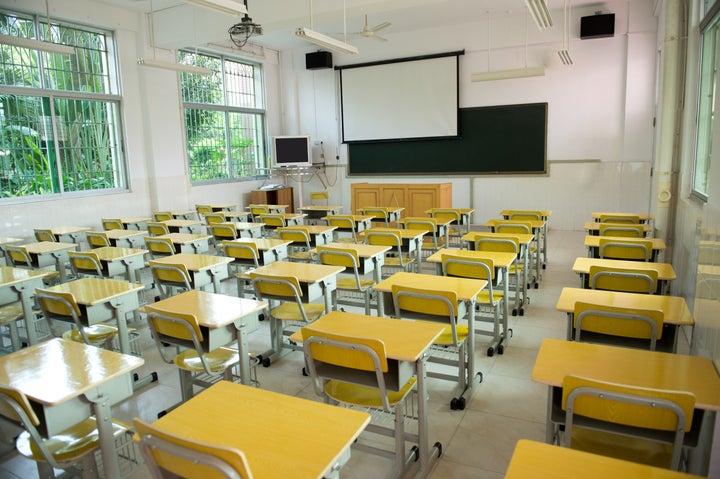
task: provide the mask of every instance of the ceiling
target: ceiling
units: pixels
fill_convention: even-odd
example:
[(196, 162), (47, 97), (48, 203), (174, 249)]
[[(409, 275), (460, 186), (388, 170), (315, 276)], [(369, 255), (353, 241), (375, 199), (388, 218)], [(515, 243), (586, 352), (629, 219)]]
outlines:
[[(264, 34), (250, 40), (254, 43), (278, 50), (299, 47), (307, 44), (295, 37), (294, 32), (300, 26), (311, 27), (310, 3), (313, 9), (312, 29), (342, 39), (344, 30), (343, 21), (344, 9), (348, 42), (375, 41), (360, 37), (359, 33), (364, 27), (366, 13), (370, 27), (387, 21), (392, 24), (382, 31), (382, 35), (390, 39), (395, 34), (419, 30), (432, 27), (474, 23), (487, 15), (524, 15), (527, 9), (523, 0), (304, 0), (247, 0), (249, 16), (263, 27)], [(153, 11), (159, 14), (181, 8), (187, 8), (183, 0), (97, 0), (103, 3), (147, 13)], [(613, 3), (594, 0), (568, 0), (571, 8), (597, 6), (599, 10), (608, 11), (603, 6)], [(562, 20), (562, 11), (566, 0), (547, 0), (556, 24)], [(233, 17), (217, 14), (218, 20), (228, 27), (240, 21), (241, 16)], [(209, 10), (200, 7), (192, 7), (205, 13)]]

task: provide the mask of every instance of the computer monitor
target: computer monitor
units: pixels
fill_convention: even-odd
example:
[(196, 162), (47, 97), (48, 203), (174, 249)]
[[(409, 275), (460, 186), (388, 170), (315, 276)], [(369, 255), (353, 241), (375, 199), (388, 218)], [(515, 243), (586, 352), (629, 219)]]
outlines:
[(310, 136), (296, 135), (298, 136), (277, 136), (273, 137), (273, 163), (276, 167), (299, 166), (312, 166), (312, 156)]

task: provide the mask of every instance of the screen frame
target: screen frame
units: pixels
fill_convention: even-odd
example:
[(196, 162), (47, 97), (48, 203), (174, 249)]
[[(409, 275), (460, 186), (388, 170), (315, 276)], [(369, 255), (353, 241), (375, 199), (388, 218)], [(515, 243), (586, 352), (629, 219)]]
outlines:
[[(274, 167), (278, 168), (302, 166), (312, 166), (313, 162), (311, 137), (308, 135), (281, 135), (272, 137), (273, 151), (272, 162)], [(300, 161), (286, 161), (278, 162), (278, 142), (282, 142), (284, 140), (298, 140), (304, 138), (307, 150), (306, 160)]]

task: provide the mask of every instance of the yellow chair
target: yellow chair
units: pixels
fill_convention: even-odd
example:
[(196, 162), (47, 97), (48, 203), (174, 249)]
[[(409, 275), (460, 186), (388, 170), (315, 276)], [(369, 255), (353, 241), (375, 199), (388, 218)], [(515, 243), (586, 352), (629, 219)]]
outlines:
[(103, 230), (125, 229), (125, 225), (122, 222), (120, 218), (101, 218), (101, 222), (102, 224)]
[(605, 382), (576, 376), (565, 376), (562, 387), (562, 407), (565, 411), (565, 422), (564, 445), (571, 448), (602, 455), (676, 470), (680, 469), (685, 435), (691, 428), (695, 404), (695, 396), (689, 392), (652, 389)]
[(91, 248), (95, 248), (106, 247), (111, 246), (110, 240), (107, 233), (103, 232), (92, 232), (88, 231), (86, 234), (86, 238), (88, 243)]
[[(520, 260), (520, 244), (518, 238), (511, 236), (506, 236), (490, 233), (475, 233), (474, 248), (477, 251), (485, 251), (508, 252), (516, 254), (514, 262), (508, 269), (508, 280), (512, 280), (509, 284), (509, 290), (520, 292), (521, 290), (523, 294), (522, 300), (512, 309), (512, 315), (524, 316), (524, 305), (529, 302), (524, 286), (525, 280), (525, 266)], [(530, 288), (531, 284), (527, 283), (527, 288)]]
[(57, 240), (55, 236), (50, 229), (34, 229), (34, 235), (37, 241), (42, 242), (42, 241), (51, 242), (56, 242)]
[(286, 227), (286, 222), (283, 214), (274, 214), (266, 213), (259, 216), (260, 221), (264, 226), (264, 230), (268, 236), (274, 236), (278, 228)]
[[(471, 258), (449, 254), (441, 254), (443, 276), (450, 276), (486, 280), (488, 286), (476, 296), (476, 305), (481, 313), (485, 309), (489, 309), (492, 314), (493, 331), (489, 332), (479, 329), (474, 330), (476, 334), (486, 334), (494, 337), (494, 342), (487, 350), (487, 356), (493, 356), (496, 349), (499, 355), (504, 353), (503, 337), (499, 329), (502, 309), (504, 305), (504, 293), (494, 288), (498, 285), (493, 260), (488, 258)], [(506, 324), (503, 330), (512, 335), (512, 329), (508, 329)], [(476, 320), (483, 318), (476, 313)]]
[(224, 223), (218, 223), (212, 224), (207, 227), (209, 232), (213, 237), (213, 239), (216, 245), (220, 244), (224, 241), (237, 239), (239, 235), (235, 224), (230, 222)]
[(281, 227), (277, 229), (279, 239), (287, 241), (292, 241), (292, 244), (288, 245), (288, 259), (292, 261), (301, 262), (316, 262), (315, 254), (312, 249), (310, 233), (308, 228), (303, 226), (293, 226), (291, 227)]
[(460, 238), (462, 235), (461, 227), (462, 215), (457, 209), (449, 208), (433, 208), (430, 213), (430, 217), (443, 221), (450, 220), (454, 221), (449, 226), (449, 237), (451, 245), (456, 246), (460, 246)]
[(383, 222), (385, 227), (389, 227), (389, 215), (386, 209), (377, 207), (365, 207), (360, 209), (360, 212), (365, 215), (371, 216), (375, 219), (373, 221), (379, 220), (379, 221)]
[(248, 272), (260, 266), (259, 261), (260, 254), (256, 243), (250, 242), (223, 241), (221, 245), (221, 255), (234, 258), (232, 265), (236, 270), (235, 275), (237, 280), (238, 296), (242, 298), (245, 296), (245, 287), (250, 284), (251, 278)]
[(302, 302), (304, 295), (297, 277), (283, 277), (257, 273), (253, 271), (250, 274), (256, 298), (260, 301), (267, 300), (269, 304), (270, 331), (272, 348), (270, 354), (262, 354), (262, 364), (266, 367), (270, 365), (272, 361), (279, 357), (283, 348), (294, 350), (302, 349), (293, 343), (283, 341), (283, 336), (290, 336), (301, 327), (318, 319), (325, 314), (325, 303)]
[(213, 209), (210, 205), (202, 204), (196, 204), (195, 207), (196, 211), (198, 214), (200, 219), (201, 219), (207, 215), (213, 213)]
[(134, 422), (142, 455), (153, 479), (165, 479), (168, 473), (180, 477), (191, 479), (230, 478), (253, 479), (246, 457), (242, 451), (226, 447), (214, 445), (196, 441), (188, 437), (182, 437), (163, 430), (153, 425), (136, 418)]
[[(232, 368), (239, 362), (239, 356), (237, 350), (226, 347), (221, 347), (208, 351), (208, 340), (204, 335), (196, 317), (191, 314), (167, 311), (150, 305), (146, 307), (148, 324), (162, 360), (169, 364), (173, 364), (179, 369), (182, 403), (188, 400), (194, 396), (193, 385), (206, 388), (218, 381), (224, 379), (229, 381), (233, 380)], [(174, 346), (174, 354), (169, 357), (166, 345)], [(164, 415), (165, 410), (158, 415)]]
[[(9, 261), (11, 266), (19, 268), (31, 269), (35, 269), (39, 268), (37, 262), (33, 262), (32, 258), (29, 253), (26, 247), (17, 245), (5, 245), (4, 247), (6, 251), (6, 257)], [(43, 271), (47, 274), (43, 279), (44, 285), (49, 285), (57, 283), (60, 275), (59, 271)]]
[(657, 271), (649, 269), (644, 269), (640, 270), (636, 269), (616, 268), (596, 265), (592, 265), (589, 270), (589, 284), (591, 289), (595, 289), (635, 293), (656, 294), (658, 285), (658, 275)]
[(310, 199), (312, 205), (323, 204), (327, 205), (329, 200), (329, 193), (326, 189), (325, 191), (310, 192)]
[[(0, 415), (12, 423), (20, 425), (24, 430), (15, 441), (17, 451), (23, 456), (37, 463), (38, 476), (44, 478), (55, 477), (53, 469), (61, 469), (74, 476), (99, 477), (95, 454), (100, 448), (99, 435), (95, 418), (90, 417), (49, 438), (40, 432), (45, 429), (41, 416), (36, 413), (27, 397), (20, 391), (6, 387), (0, 387)], [(126, 443), (131, 442), (133, 433), (129, 425), (113, 419), (111, 426), (116, 441)]]
[(403, 253), (401, 232), (400, 229), (379, 231), (370, 229), (365, 233), (365, 243), (371, 245), (390, 246), (391, 250), (385, 255), (383, 269), (383, 276), (388, 276), (397, 271), (410, 271), (415, 266), (415, 258), (407, 256)]
[(159, 222), (171, 220), (175, 219), (171, 211), (155, 211), (157, 212), (153, 212), (153, 218), (154, 222)]
[(611, 237), (599, 237), (599, 258), (605, 258), (642, 261), (649, 262), (652, 257), (653, 245), (651, 240), (642, 240), (630, 242)]
[[(664, 314), (661, 310), (655, 310), (628, 308), (576, 302), (574, 309), (574, 340), (579, 341), (603, 342), (615, 345), (644, 347), (655, 351), (657, 342), (662, 339)], [(629, 341), (607, 340), (608, 335), (614, 338), (623, 338), (640, 340), (642, 341)], [(586, 332), (591, 334), (583, 336)]]
[(94, 346), (103, 346), (107, 349), (113, 349), (112, 340), (119, 334), (116, 326), (103, 323), (89, 325), (87, 317), (82, 311), (72, 294), (68, 292), (60, 292), (44, 289), (36, 289), (35, 299), (39, 306), (54, 335), (58, 335), (49, 320), (58, 321), (71, 324), (72, 329), (63, 334), (64, 338)]
[(108, 277), (107, 272), (103, 270), (102, 264), (97, 254), (91, 251), (83, 252), (69, 251), (68, 256), (71, 268), (76, 278), (79, 278), (87, 276), (102, 278)]
[(445, 247), (445, 237), (438, 237), (438, 230), (437, 219), (433, 218), (410, 218), (405, 221), (405, 227), (408, 229), (424, 231), (428, 233), (423, 236), (421, 244), (423, 251), (423, 258), (426, 258), (441, 248)]
[[(341, 242), (354, 243), (358, 242), (356, 229), (357, 229), (355, 221), (352, 215), (327, 215), (327, 221), (328, 225), (338, 228), (334, 231), (335, 235), (334, 241)], [(342, 237), (337, 234), (340, 232), (350, 233), (350, 237)]]
[(468, 388), (467, 377), (469, 354), (475, 353), (467, 350), (469, 333), (467, 325), (459, 325), (457, 321), (467, 314), (463, 303), (459, 303), (456, 292), (448, 291), (407, 287), (395, 284), (392, 288), (392, 295), (395, 314), (397, 318), (429, 320), (447, 323), (444, 331), (430, 349), (430, 356), (426, 361), (456, 368), (458, 373), (452, 375), (442, 372), (428, 371), (427, 376), (446, 380), (457, 381), (460, 389), (460, 396), (452, 398), (450, 405), (451, 409), (464, 410), (466, 401), (464, 395)]
[[(363, 294), (364, 299), (365, 315), (371, 315), (371, 299), (374, 285), (376, 284), (374, 280), (361, 278), (359, 272), (358, 267), (360, 263), (360, 259), (356, 250), (351, 248), (340, 248), (324, 246), (317, 246), (317, 252), (321, 264), (339, 266), (345, 267), (345, 273), (352, 273), (348, 276), (339, 276), (337, 279), (337, 291), (345, 291), (359, 293)], [(341, 300), (336, 294), (335, 299), (335, 310), (337, 305)], [(354, 305), (355, 303), (345, 301), (349, 304)]]
[(645, 235), (644, 226), (641, 224), (632, 224), (610, 223), (600, 223), (599, 228), (599, 235), (602, 236), (630, 237), (635, 238), (643, 238)]
[(154, 282), (158, 287), (160, 294), (160, 298), (166, 298), (183, 291), (188, 291), (194, 289), (194, 282), (186, 266), (181, 263), (159, 263), (155, 261), (148, 262)]
[(147, 229), (149, 236), (158, 236), (165, 235), (170, 233), (168, 226), (166, 224), (158, 222), (147, 222)]
[(269, 205), (256, 205), (252, 204), (248, 206), (254, 222), (261, 222), (259, 218), (260, 216), (265, 214), (269, 214)]
[[(394, 438), (393, 454), (395, 475), (403, 471), (406, 460), (406, 440), (405, 423), (406, 417), (418, 417), (410, 410), (406, 415), (406, 401), (412, 393), (416, 392), (416, 380), (413, 376), (404, 384), (396, 384), (391, 390), (386, 384), (385, 376), (390, 370), (384, 344), (381, 340), (361, 338), (316, 331), (309, 327), (301, 328), (305, 360), (316, 394), (328, 400), (337, 402), (345, 406), (366, 410), (370, 409), (394, 415), (394, 423), (390, 425), (383, 424), (379, 421), (371, 421), (364, 431)], [(357, 443), (352, 447), (358, 447), (362, 450), (387, 457), (387, 451), (376, 446)], [(409, 455), (414, 456), (412, 450)]]
[(216, 213), (210, 212), (204, 215), (204, 220), (206, 225), (209, 226), (226, 222), (225, 216), (221, 213)]
[(176, 254), (176, 248), (173, 242), (169, 238), (153, 237), (144, 237), (144, 241), (152, 259), (170, 256)]
[(639, 215), (634, 215), (630, 214), (626, 215), (604, 214), (601, 214), (599, 219), (601, 223), (613, 223), (636, 224), (640, 224), (640, 220)]
[[(8, 332), (6, 333), (10, 340), (11, 349), (7, 352), (17, 351), (23, 346), (20, 340), (18, 327), (24, 319), (24, 311), (18, 302), (0, 307), (0, 328), (7, 327)], [(2, 348), (5, 349), (4, 343)]]
[(542, 220), (542, 215), (539, 211), (529, 210), (510, 210), (508, 215), (508, 219), (515, 221), (532, 220), (537, 221)]

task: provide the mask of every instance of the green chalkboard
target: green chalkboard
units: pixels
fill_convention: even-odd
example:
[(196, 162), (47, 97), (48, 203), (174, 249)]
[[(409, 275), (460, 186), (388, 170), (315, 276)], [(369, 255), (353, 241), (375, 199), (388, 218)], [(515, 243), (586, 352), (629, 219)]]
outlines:
[(352, 176), (379, 175), (449, 174), (466, 175), (507, 174), (543, 174), (547, 173), (546, 150), (547, 128), (547, 103), (538, 103), (459, 109), (459, 138), (445, 139), (421, 139), (386, 142), (357, 142), (348, 144), (349, 157), (348, 174)]

